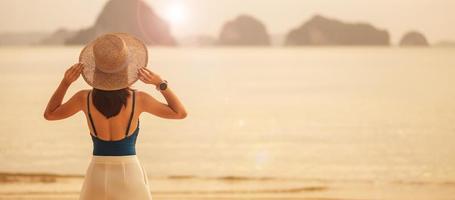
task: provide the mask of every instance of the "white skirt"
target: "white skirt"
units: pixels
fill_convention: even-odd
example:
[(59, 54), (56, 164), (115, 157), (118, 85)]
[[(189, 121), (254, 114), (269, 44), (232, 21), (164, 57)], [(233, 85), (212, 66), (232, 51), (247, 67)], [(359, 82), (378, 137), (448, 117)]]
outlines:
[(88, 167), (81, 191), (79, 200), (152, 200), (147, 174), (144, 168), (138, 159), (136, 155), (120, 156), (99, 156), (93, 155), (90, 163)]

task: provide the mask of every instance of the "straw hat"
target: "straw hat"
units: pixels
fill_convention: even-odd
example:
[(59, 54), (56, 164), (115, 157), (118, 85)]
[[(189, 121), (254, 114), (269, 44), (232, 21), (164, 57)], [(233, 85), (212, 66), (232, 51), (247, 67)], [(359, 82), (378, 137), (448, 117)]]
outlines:
[(138, 69), (142, 67), (146, 67), (148, 58), (147, 49), (144, 43), (135, 37), (126, 33), (109, 33), (99, 37), (93, 41), (89, 42), (81, 52), (80, 54), (79, 61), (84, 64), (84, 68), (82, 72), (82, 76), (87, 83), (95, 88), (103, 90), (117, 90), (125, 88), (135, 83), (138, 79)]

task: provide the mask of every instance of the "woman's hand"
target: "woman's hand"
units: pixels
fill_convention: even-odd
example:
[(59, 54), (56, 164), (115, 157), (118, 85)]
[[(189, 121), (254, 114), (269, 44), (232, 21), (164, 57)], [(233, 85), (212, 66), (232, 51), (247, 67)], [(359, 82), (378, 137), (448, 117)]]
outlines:
[[(164, 90), (160, 90), (157, 88), (161, 93), (164, 97), (167, 103), (167, 105), (157, 100), (150, 95), (145, 92), (138, 93), (141, 97), (140, 106), (138, 106), (141, 110), (138, 112), (147, 112), (163, 118), (172, 119), (184, 119), (187, 115), (186, 111), (184, 107), (178, 98), (169, 87)], [(152, 84), (156, 86), (160, 84), (163, 80), (160, 76), (152, 72), (144, 67), (138, 69), (138, 73), (139, 79), (143, 82), (147, 84)]]
[(49, 101), (44, 113), (44, 118), (48, 120), (57, 120), (64, 119), (73, 115), (79, 111), (81, 111), (83, 106), (81, 102), (83, 101), (86, 95), (84, 91), (82, 90), (78, 92), (69, 99), (66, 103), (62, 104), (63, 99), (70, 85), (76, 80), (77, 80), (82, 71), (83, 67), (84, 67), (82, 63), (77, 63), (72, 66), (66, 70), (64, 77), (60, 83), (57, 89), (54, 93)]
[(70, 85), (79, 78), (80, 75), (84, 67), (82, 63), (77, 63), (73, 65), (68, 69), (67, 69), (64, 75), (63, 82), (64, 83), (68, 85)]
[(155, 86), (159, 84), (163, 81), (160, 76), (154, 73), (148, 69), (144, 67), (138, 69), (138, 73), (139, 79), (143, 82), (147, 84), (151, 84), (155, 85)]

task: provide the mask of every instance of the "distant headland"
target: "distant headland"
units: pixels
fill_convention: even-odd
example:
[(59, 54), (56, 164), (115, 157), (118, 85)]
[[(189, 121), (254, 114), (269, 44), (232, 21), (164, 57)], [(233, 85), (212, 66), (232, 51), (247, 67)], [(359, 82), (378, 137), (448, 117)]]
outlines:
[[(305, 21), (299, 26), (294, 27), (282, 35), (271, 35), (268, 31), (266, 23), (249, 14), (243, 14), (222, 24), (217, 36), (205, 35), (195, 35), (177, 39), (172, 35), (170, 25), (162, 18), (143, 0), (109, 0), (103, 8), (92, 26), (77, 30), (69, 30), (61, 27), (52, 33), (0, 33), (0, 46), (5, 45), (83, 45), (102, 34), (110, 32), (126, 32), (136, 36), (150, 46), (269, 46), (391, 46), (391, 36), (387, 29), (378, 27), (366, 22), (345, 22), (341, 20), (327, 17), (322, 15), (316, 15)], [(428, 39), (421, 31), (411, 31), (403, 35), (398, 45), (403, 47), (414, 46), (430, 46)], [(440, 42), (436, 42), (434, 46), (455, 46), (455, 41), (446, 40)]]
[(285, 45), (290, 46), (320, 46), (324, 45), (335, 46), (341, 45), (348, 46), (358, 45), (383, 46), (388, 46), (390, 43), (390, 37), (388, 31), (376, 28), (369, 24), (363, 23), (347, 23), (339, 21), (340, 20), (331, 19), (318, 15), (316, 15), (301, 26), (289, 32), (286, 37)]
[(262, 22), (255, 18), (251, 16), (247, 15), (239, 15), (235, 20), (227, 22), (223, 26), (219, 36), (218, 43), (220, 45), (238, 45), (261, 46), (266, 46), (270, 45), (270, 39), (269, 34), (266, 27)]
[(429, 46), (428, 40), (426, 38), (422, 33), (416, 31), (413, 31), (406, 33), (402, 38), (399, 45), (402, 46)]
[(164, 45), (169, 46), (176, 45), (176, 41), (172, 35), (171, 36), (169, 25), (162, 19), (142, 0), (110, 0), (105, 6), (101, 13), (98, 17), (95, 24), (91, 27), (79, 31), (75, 36), (68, 38), (65, 42), (65, 44), (84, 44), (102, 34), (109, 32), (127, 32), (136, 36), (147, 44), (150, 45)]
[(109, 0), (106, 4), (96, 20), (95, 24), (93, 26), (77, 31), (70, 31), (62, 29), (59, 30), (53, 34), (41, 41), (44, 44), (82, 45), (94, 39), (98, 36), (110, 32), (126, 32), (136, 36), (148, 45), (152, 45), (173, 46), (177, 44), (176, 39), (172, 36), (169, 25), (155, 13), (153, 9), (142, 0)]

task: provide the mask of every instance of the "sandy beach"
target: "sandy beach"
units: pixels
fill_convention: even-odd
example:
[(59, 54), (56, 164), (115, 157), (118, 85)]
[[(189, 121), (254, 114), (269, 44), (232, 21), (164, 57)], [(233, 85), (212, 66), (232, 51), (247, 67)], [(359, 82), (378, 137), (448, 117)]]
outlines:
[[(183, 176), (155, 177), (149, 177), (153, 198), (165, 200), (170, 199), (178, 199), (203, 200), (214, 199), (239, 200), (243, 199), (262, 200), (272, 199), (289, 200), (297, 199), (314, 200), (345, 200), (378, 199), (449, 199), (454, 199), (455, 182), (436, 182), (432, 183), (416, 182), (379, 182), (348, 180), (306, 180), (300, 179), (264, 177), (260, 178), (246, 177), (195, 177)], [(0, 173), (1, 186), (0, 189), (0, 199), (28, 199), (32, 200), (51, 199), (64, 199), (73, 200), (78, 198), (79, 190), (83, 180), (83, 176), (74, 176), (51, 174), (36, 174)]]

